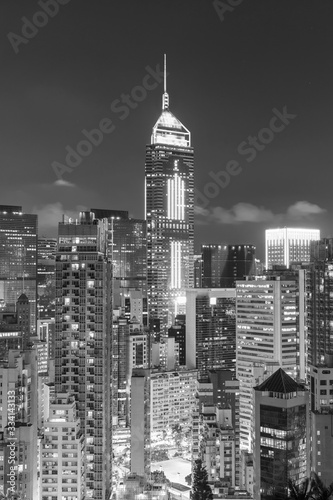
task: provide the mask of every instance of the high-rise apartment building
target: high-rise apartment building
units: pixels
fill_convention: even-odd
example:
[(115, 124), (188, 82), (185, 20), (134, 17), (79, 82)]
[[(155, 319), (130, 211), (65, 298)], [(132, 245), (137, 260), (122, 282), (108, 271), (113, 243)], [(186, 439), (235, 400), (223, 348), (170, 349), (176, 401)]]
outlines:
[(17, 350), (10, 350), (6, 361), (0, 362), (0, 492), (6, 493), (11, 487), (24, 498), (38, 499), (37, 456), (37, 367), (36, 350), (33, 348), (24, 352)]
[(237, 282), (236, 290), (237, 316), (236, 323), (237, 327), (237, 378), (240, 382), (240, 428), (241, 448), (252, 451), (252, 425), (253, 413), (252, 388), (263, 380), (265, 374), (274, 368), (281, 367), (293, 378), (304, 380), (306, 371), (306, 353), (305, 342), (306, 338), (305, 309), (305, 270), (301, 270), (293, 272), (282, 272), (280, 276), (269, 275), (266, 279), (257, 279)]
[(19, 296), (23, 293), (28, 297), (30, 304), (30, 324), (33, 332), (36, 330), (36, 309), (37, 287), (37, 215), (28, 214), (22, 213), (22, 206), (14, 206), (0, 205), (0, 308), (6, 307), (10, 304), (15, 304)]
[(194, 217), (194, 196), (193, 151), (190, 132), (172, 113), (169, 108), (169, 98), (165, 85), (162, 104), (162, 113), (153, 128), (151, 142), (146, 148), (145, 183), (145, 215), (147, 223), (147, 280), (150, 323), (165, 333), (176, 315), (183, 312), (185, 301), (185, 289), (193, 287)]
[(242, 279), (246, 276), (254, 274), (255, 268), (255, 253), (256, 247), (252, 245), (230, 245), (206, 244), (201, 246), (202, 252), (202, 287), (209, 288), (228, 288), (235, 287), (236, 281)]
[(150, 369), (139, 369), (133, 371), (131, 382), (131, 421), (130, 425), (131, 431), (130, 437), (131, 453), (131, 472), (144, 477), (150, 473), (150, 465), (151, 467), (150, 454), (150, 402), (151, 398), (150, 393)]
[(80, 421), (77, 414), (75, 399), (67, 394), (63, 394), (59, 393), (50, 403), (48, 411), (48, 416), (45, 421), (44, 433), (41, 444), (41, 472), (40, 476), (41, 500), (57, 499), (62, 498), (77, 500), (82, 500), (85, 498), (84, 493), (84, 462), (85, 458), (84, 437), (80, 428)]
[(201, 428), (200, 451), (203, 463), (206, 468), (208, 477), (208, 481), (212, 489), (217, 489), (217, 493), (228, 492), (228, 488), (236, 486), (236, 437), (232, 422), (232, 408), (223, 408), (216, 406), (209, 406), (203, 405), (201, 411)]
[(200, 380), (208, 377), (208, 371), (219, 368), (228, 369), (235, 372), (236, 366), (236, 292), (235, 288), (225, 289), (219, 289), (195, 288), (192, 290), (187, 290), (186, 299), (186, 366), (190, 369), (198, 369), (198, 376)]
[(292, 262), (301, 262), (306, 263), (310, 261), (310, 245), (311, 241), (320, 240), (320, 230), (315, 229), (293, 228), (288, 228), (269, 229), (265, 230), (265, 243), (266, 265), (266, 269), (270, 269), (275, 265), (285, 265), (288, 269)]
[(111, 447), (112, 430), (111, 411), (112, 326), (111, 265), (107, 257), (107, 220), (100, 221), (94, 218), (94, 214), (81, 211), (79, 220), (74, 222), (68, 219), (59, 224), (58, 249), (56, 260), (56, 314), (55, 337), (55, 381), (56, 393), (68, 393), (75, 397), (82, 430), (84, 435), (86, 455), (84, 473), (86, 498), (93, 498), (97, 500), (106, 500), (110, 492), (112, 452)]
[(191, 428), (192, 414), (196, 406), (195, 400), (197, 376), (197, 370), (188, 370), (184, 368), (180, 370), (164, 371), (152, 370), (150, 378), (150, 408), (151, 424), (150, 426), (151, 432), (162, 433), (162, 431), (177, 425), (184, 427)]
[(267, 500), (271, 498), (282, 500), (289, 498), (288, 491), (288, 480), (293, 480), (298, 486), (310, 473), (309, 446), (309, 395), (304, 386), (299, 384), (280, 368), (254, 390), (254, 500)]
[(112, 359), (113, 413), (113, 422), (114, 428), (119, 427), (123, 428), (128, 426), (130, 421), (130, 410), (131, 378), (134, 369), (145, 369), (149, 368), (150, 353), (149, 350), (149, 333), (143, 329), (142, 323), (131, 321), (123, 315), (119, 316), (114, 315), (113, 324)]

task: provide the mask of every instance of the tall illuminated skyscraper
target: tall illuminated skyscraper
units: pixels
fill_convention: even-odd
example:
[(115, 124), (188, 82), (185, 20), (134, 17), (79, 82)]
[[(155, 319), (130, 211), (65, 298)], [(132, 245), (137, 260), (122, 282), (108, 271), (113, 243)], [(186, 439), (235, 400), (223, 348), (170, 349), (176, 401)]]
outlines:
[(84, 436), (86, 453), (84, 466), (85, 498), (92, 498), (96, 500), (104, 500), (109, 497), (111, 488), (112, 436), (111, 409), (112, 389), (112, 354), (111, 350), (112, 328), (111, 263), (107, 256), (107, 219), (96, 220), (93, 213), (81, 212), (79, 221), (66, 220), (59, 224), (58, 249), (56, 256), (56, 307), (55, 340), (55, 385), (56, 393), (67, 393), (75, 397), (82, 431)]
[(236, 366), (237, 378), (240, 382), (240, 447), (251, 452), (253, 448), (253, 436), (252, 432), (253, 418), (253, 387), (261, 382), (276, 368), (281, 367), (290, 376), (298, 380), (304, 380), (306, 372), (306, 343), (305, 276), (305, 270), (274, 272), (267, 275), (266, 279), (260, 278), (238, 281), (236, 285)]
[(166, 70), (165, 68), (164, 85), (164, 92), (162, 102), (162, 113), (152, 130), (151, 143), (146, 148), (145, 183), (145, 215), (147, 222), (147, 279), (149, 312), (151, 324), (159, 325), (164, 332), (171, 323), (175, 315), (183, 311), (185, 302), (185, 289), (193, 287), (194, 198), (193, 151), (190, 132), (172, 113), (169, 108), (169, 97), (166, 91)]

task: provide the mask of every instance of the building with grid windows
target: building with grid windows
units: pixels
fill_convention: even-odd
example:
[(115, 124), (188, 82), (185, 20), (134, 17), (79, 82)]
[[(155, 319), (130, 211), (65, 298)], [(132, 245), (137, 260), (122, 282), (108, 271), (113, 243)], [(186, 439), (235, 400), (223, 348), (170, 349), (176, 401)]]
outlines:
[(82, 430), (84, 437), (86, 454), (84, 467), (85, 497), (103, 500), (109, 496), (111, 484), (111, 452), (112, 432), (111, 405), (112, 357), (111, 347), (112, 339), (112, 317), (111, 264), (107, 257), (107, 219), (100, 221), (94, 218), (94, 213), (81, 212), (79, 220), (74, 222), (66, 218), (59, 224), (58, 251), (56, 257), (56, 311), (55, 334), (55, 385), (56, 393), (67, 393), (75, 396)]
[(30, 325), (33, 332), (36, 332), (36, 327), (37, 269), (37, 215), (22, 213), (22, 206), (14, 206), (0, 205), (0, 308), (4, 308), (16, 303), (19, 296), (23, 293), (28, 297), (30, 304)]
[(240, 440), (241, 448), (252, 452), (253, 387), (257, 385), (275, 369), (281, 367), (292, 377), (299, 380), (305, 380), (306, 370), (306, 348), (305, 339), (306, 333), (305, 310), (305, 270), (300, 270), (293, 272), (282, 272), (278, 275), (267, 276), (267, 279), (256, 279), (237, 282), (236, 289), (237, 317), (236, 321), (237, 349), (237, 378), (240, 382)]
[(265, 243), (266, 265), (266, 269), (270, 269), (275, 265), (285, 265), (288, 269), (292, 262), (301, 262), (306, 263), (310, 261), (310, 247), (311, 241), (320, 240), (320, 230), (316, 229), (294, 228), (288, 228), (269, 229), (265, 230)]
[(186, 297), (186, 365), (188, 369), (197, 369), (199, 379), (204, 379), (208, 377), (208, 371), (216, 369), (228, 369), (235, 373), (236, 365), (236, 288), (222, 289), (216, 288), (212, 289), (202, 288), (195, 288), (192, 290), (187, 290)]
[(303, 385), (299, 384), (280, 368), (254, 390), (254, 500), (264, 500), (274, 498), (281, 500), (289, 499), (288, 488), (288, 480), (293, 480), (298, 486), (310, 474), (309, 435), (309, 394)]
[(155, 326), (156, 331), (161, 330), (166, 334), (167, 329), (173, 322), (176, 315), (183, 313), (185, 301), (185, 289), (193, 287), (194, 275), (193, 263), (194, 243), (194, 204), (193, 149), (191, 145), (191, 133), (173, 114), (169, 108), (169, 98), (165, 86), (162, 103), (162, 113), (153, 128), (151, 142), (146, 148), (145, 181), (145, 215), (147, 223), (147, 281), (150, 324)]
[(242, 279), (246, 276), (254, 274), (255, 270), (255, 253), (256, 247), (252, 245), (230, 245), (206, 244), (201, 246), (202, 254), (202, 287), (209, 288), (228, 288), (235, 287), (236, 281)]
[(151, 425), (151, 433), (155, 432), (159, 433), (178, 424), (182, 426), (190, 426), (192, 419), (192, 413), (195, 407), (195, 399), (197, 376), (197, 371), (184, 369), (175, 371), (151, 371), (150, 381), (151, 387), (150, 391), (151, 397), (150, 405)]
[[(18, 350), (9, 350), (6, 361), (0, 361), (0, 486), (0, 493), (7, 493), (12, 486), (23, 498), (33, 499), (38, 498), (37, 455), (37, 361), (36, 348), (24, 351)], [(10, 474), (14, 465), (16, 467), (14, 475)], [(14, 427), (10, 422), (15, 422)]]
[(127, 211), (110, 210), (102, 209), (91, 209), (97, 219), (108, 218), (108, 255), (112, 262), (113, 266), (113, 279), (115, 282), (114, 289), (135, 288), (146, 292), (146, 264), (147, 260), (146, 255), (146, 221), (141, 219), (130, 218)]
[(63, 394), (59, 393), (50, 403), (45, 421), (45, 425), (43, 437), (41, 443), (41, 469), (40, 478), (41, 500), (45, 500), (63, 498), (70, 498), (74, 500), (84, 500), (84, 465), (85, 455), (84, 438), (80, 428), (80, 421), (77, 414), (75, 399), (67, 394)]

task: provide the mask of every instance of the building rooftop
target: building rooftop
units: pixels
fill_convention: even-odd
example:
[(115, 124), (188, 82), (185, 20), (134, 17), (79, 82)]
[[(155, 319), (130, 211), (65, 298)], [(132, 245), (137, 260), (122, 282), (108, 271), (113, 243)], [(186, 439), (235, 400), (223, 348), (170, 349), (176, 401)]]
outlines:
[(284, 371), (284, 370), (280, 368), (275, 372), (267, 379), (263, 383), (253, 389), (259, 391), (272, 392), (285, 394), (292, 393), (304, 390), (303, 386), (299, 384)]

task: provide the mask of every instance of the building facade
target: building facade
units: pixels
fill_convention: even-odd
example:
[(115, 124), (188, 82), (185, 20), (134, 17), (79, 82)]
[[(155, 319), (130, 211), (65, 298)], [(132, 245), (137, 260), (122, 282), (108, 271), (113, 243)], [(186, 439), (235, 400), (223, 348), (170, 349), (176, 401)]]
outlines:
[(84, 500), (84, 468), (85, 454), (84, 437), (80, 428), (80, 421), (77, 413), (75, 399), (67, 394), (63, 394), (59, 393), (50, 403), (48, 411), (48, 416), (45, 421), (45, 425), (44, 432), (41, 444), (41, 467), (40, 480), (41, 500), (47, 500), (63, 498), (74, 500)]
[(254, 500), (264, 500), (274, 498), (282, 500), (289, 498), (288, 489), (288, 480), (293, 480), (298, 486), (310, 474), (309, 446), (309, 395), (304, 386), (299, 384), (280, 368), (254, 390)]
[(152, 371), (150, 379), (150, 392), (151, 396), (150, 405), (151, 424), (150, 428), (152, 433), (160, 433), (167, 429), (177, 425), (184, 427), (190, 426), (192, 419), (192, 413), (195, 407), (195, 399), (197, 375), (197, 371), (184, 369), (175, 371)]
[(270, 269), (275, 265), (285, 265), (288, 269), (292, 262), (301, 262), (305, 263), (310, 261), (310, 246), (311, 242), (320, 239), (320, 231), (316, 229), (294, 228), (288, 228), (269, 229), (265, 230), (265, 243), (266, 269)]
[(311, 260), (308, 272), (308, 299), (307, 303), (308, 321), (308, 342), (309, 340), (308, 352), (309, 364), (315, 365), (325, 363), (325, 354), (333, 353), (333, 238), (324, 238), (319, 241), (313, 242), (311, 246)]
[(112, 262), (113, 266), (113, 279), (116, 283), (114, 288), (136, 288), (146, 292), (147, 257), (146, 254), (146, 221), (129, 217), (128, 212), (124, 211), (96, 209), (91, 209), (97, 219), (108, 218), (108, 255)]
[(186, 364), (188, 369), (198, 369), (198, 376), (200, 379), (207, 378), (209, 370), (221, 368), (230, 370), (235, 372), (236, 366), (236, 291), (234, 288), (226, 289), (218, 289), (196, 288), (192, 290), (187, 290), (186, 299)]
[(55, 317), (55, 259), (57, 247), (57, 240), (53, 238), (40, 237), (42, 238), (38, 238), (38, 270), (37, 274), (38, 294), (38, 301), (37, 305), (38, 313), (38, 319), (41, 320), (49, 319)]
[(111, 483), (111, 450), (112, 432), (111, 405), (112, 355), (111, 347), (112, 341), (112, 317), (111, 264), (107, 257), (107, 220), (100, 221), (94, 218), (94, 214), (81, 211), (79, 220), (75, 222), (66, 219), (59, 225), (58, 248), (56, 259), (56, 312), (55, 335), (55, 383), (56, 393), (68, 393), (74, 396), (77, 403), (78, 413), (85, 442), (86, 457), (84, 470), (85, 488), (85, 497), (100, 500), (105, 500), (110, 493)]
[(253, 397), (252, 388), (263, 380), (274, 368), (281, 367), (292, 377), (299, 380), (305, 380), (306, 370), (306, 359), (305, 288), (305, 272), (301, 270), (286, 275), (266, 277), (268, 279), (257, 279), (237, 282), (236, 292), (237, 312), (237, 378), (240, 382), (240, 426), (241, 448), (248, 451), (252, 451), (252, 441)]
[(255, 268), (255, 253), (256, 247), (252, 245), (222, 245), (214, 244), (206, 245), (201, 246), (202, 254), (202, 287), (209, 288), (230, 288), (236, 286), (236, 280), (241, 280), (246, 276), (254, 274)]
[(37, 215), (22, 213), (22, 206), (12, 206), (0, 205), (0, 309), (11, 304), (15, 304), (19, 296), (23, 293), (28, 297), (30, 304), (30, 322), (32, 331), (35, 332), (36, 328), (37, 308), (36, 310), (37, 290)]
[(33, 347), (30, 351), (10, 350), (6, 361), (0, 363), (0, 474), (0, 492), (6, 493), (11, 487), (24, 498), (38, 498), (37, 455), (37, 360), (36, 351)]

